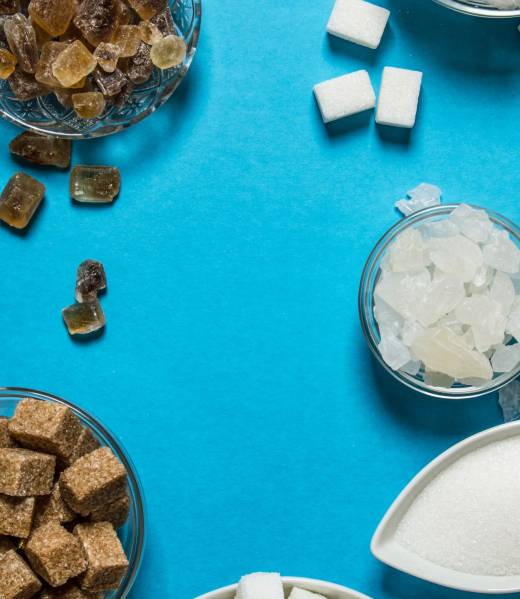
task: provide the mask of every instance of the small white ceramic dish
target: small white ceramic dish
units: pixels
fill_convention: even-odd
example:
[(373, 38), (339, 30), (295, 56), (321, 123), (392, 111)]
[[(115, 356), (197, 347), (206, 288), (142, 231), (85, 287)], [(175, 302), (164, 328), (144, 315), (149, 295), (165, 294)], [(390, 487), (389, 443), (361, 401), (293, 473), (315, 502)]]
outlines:
[[(283, 577), (283, 581), (287, 597), (292, 587), (297, 587), (306, 590), (324, 595), (329, 599), (372, 599), (367, 596), (348, 588), (327, 582), (304, 578), (290, 577)], [(234, 584), (224, 588), (218, 589), (198, 597), (197, 599), (234, 599), (238, 585)]]
[(439, 585), (470, 592), (493, 594), (520, 593), (520, 576), (481, 576), (456, 571), (433, 563), (407, 550), (396, 542), (395, 535), (397, 528), (403, 517), (419, 493), (439, 474), (462, 457), (491, 443), (520, 435), (520, 420), (492, 428), (468, 438), (448, 449), (416, 475), (394, 502), (379, 525), (372, 539), (371, 550), (375, 557), (386, 564), (406, 573)]

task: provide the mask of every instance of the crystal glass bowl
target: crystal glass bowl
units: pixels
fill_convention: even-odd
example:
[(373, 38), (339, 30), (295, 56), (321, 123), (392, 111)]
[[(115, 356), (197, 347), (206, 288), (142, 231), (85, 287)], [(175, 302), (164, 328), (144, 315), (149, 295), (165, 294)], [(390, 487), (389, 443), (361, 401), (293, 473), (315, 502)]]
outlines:
[(140, 567), (144, 549), (145, 539), (145, 520), (143, 491), (134, 466), (124, 449), (111, 433), (100, 423), (85, 411), (71, 403), (60, 398), (43, 392), (19, 388), (6, 388), (0, 387), (0, 416), (12, 416), (17, 405), (23, 398), (32, 398), (60, 404), (69, 407), (86, 427), (90, 428), (102, 445), (110, 447), (114, 453), (126, 468), (128, 476), (128, 487), (130, 498), (130, 511), (128, 520), (123, 527), (118, 530), (118, 534), (129, 561), (129, 569), (118, 590), (106, 594), (105, 599), (123, 599), (128, 596), (137, 576)]
[(0, 114), (9, 121), (19, 126), (39, 133), (72, 139), (85, 139), (113, 134), (140, 121), (152, 113), (169, 99), (187, 73), (197, 49), (201, 20), (201, 0), (169, 0), (178, 35), (184, 37), (187, 47), (185, 60), (180, 66), (162, 71), (156, 68), (148, 82), (137, 86), (123, 107), (108, 106), (104, 114), (95, 119), (79, 119), (72, 108), (64, 108), (52, 94), (26, 102), (19, 101), (13, 94), (7, 81), (0, 80)]
[[(470, 386), (456, 383), (450, 388), (431, 386), (424, 381), (424, 369), (414, 376), (401, 371), (395, 371), (389, 367), (383, 359), (378, 349), (380, 336), (377, 322), (374, 315), (374, 293), (380, 274), (380, 268), (381, 262), (389, 247), (394, 241), (396, 237), (408, 228), (417, 228), (424, 224), (446, 219), (458, 205), (452, 204), (432, 207), (417, 212), (401, 220), (386, 232), (376, 245), (370, 254), (363, 270), (359, 289), (358, 302), (359, 315), (363, 332), (369, 348), (383, 368), (399, 381), (408, 387), (427, 395), (435, 397), (451, 399), (463, 399), (477, 397), (497, 390), (516, 378), (520, 373), (520, 363), (511, 372), (495, 374), (492, 380), (486, 382), (481, 386)], [(478, 209), (485, 210), (493, 223), (498, 229), (507, 231), (515, 244), (520, 247), (520, 228), (508, 219), (496, 213), (477, 206), (472, 206)]]
[[(498, 18), (509, 18), (520, 17), (520, 7), (516, 8), (501, 9), (495, 6), (493, 6), (491, 2), (486, 0), (435, 0), (437, 3), (459, 12), (475, 16)], [(511, 0), (510, 4), (512, 7), (515, 3)]]

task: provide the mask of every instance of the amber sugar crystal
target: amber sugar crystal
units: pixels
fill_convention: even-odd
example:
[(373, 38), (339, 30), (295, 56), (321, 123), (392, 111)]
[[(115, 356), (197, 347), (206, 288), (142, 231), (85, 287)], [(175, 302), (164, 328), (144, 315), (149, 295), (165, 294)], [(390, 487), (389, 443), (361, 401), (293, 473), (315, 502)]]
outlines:
[(76, 6), (74, 0), (31, 0), (28, 9), (30, 15), (34, 22), (45, 31), (54, 37), (61, 35), (67, 30), (75, 11)]
[(53, 74), (52, 66), (57, 57), (66, 49), (68, 44), (63, 42), (49, 41), (44, 44), (41, 50), (40, 57), (35, 69), (35, 79), (39, 82), (50, 88), (60, 88), (61, 84), (60, 83)]
[(129, 0), (130, 5), (141, 18), (141, 19), (146, 20), (151, 18), (165, 9), (167, 5), (167, 0)]
[(102, 70), (108, 73), (113, 73), (116, 69), (118, 61), (121, 55), (121, 47), (117, 44), (101, 42), (94, 51), (94, 56)]
[(52, 66), (52, 73), (63, 87), (70, 87), (78, 82), (84, 77), (88, 75), (96, 68), (97, 62), (92, 54), (80, 40), (77, 40), (66, 47), (57, 57)]
[(70, 177), (70, 196), (77, 201), (91, 203), (104, 203), (111, 202), (118, 194), (120, 190), (120, 172), (116, 167), (88, 165), (77, 165), (72, 169)]
[(9, 78), (9, 77), (14, 71), (16, 66), (17, 60), (15, 56), (9, 51), (3, 48), (0, 48), (0, 78), (4, 80)]
[(18, 13), (7, 18), (4, 24), (4, 30), (10, 50), (16, 57), (21, 69), (27, 73), (34, 73), (39, 58), (39, 54), (35, 30), (28, 19), (23, 15)]
[(103, 42), (109, 42), (113, 37), (121, 21), (121, 4), (120, 0), (83, 0), (78, 9), (74, 21), (75, 25), (89, 43), (94, 47)]
[(19, 100), (24, 101), (32, 100), (32, 99), (46, 95), (49, 93), (48, 88), (34, 79), (35, 78), (17, 67), (8, 80), (9, 85), (13, 93)]
[(135, 25), (123, 25), (118, 28), (111, 42), (121, 47), (121, 57), (131, 57), (136, 53), (141, 42), (139, 32), (139, 28)]
[(104, 314), (100, 304), (97, 300), (92, 302), (76, 303), (62, 310), (62, 315), (70, 335), (85, 334), (92, 333), (103, 328), (106, 322)]
[(52, 166), (60, 168), (66, 168), (70, 165), (71, 155), (71, 141), (67, 140), (45, 135), (41, 135), (30, 131), (26, 131), (17, 136), (10, 142), (9, 149), (12, 154), (29, 162), (40, 165)]
[(101, 262), (93, 260), (84, 260), (79, 266), (77, 270), (75, 296), (77, 302), (93, 301), (97, 298), (99, 291), (106, 289), (107, 284), (105, 271)]
[(0, 197), (0, 220), (15, 228), (26, 228), (41, 202), (44, 196), (45, 190), (44, 185), (23, 172), (19, 172), (12, 176), (3, 191)]
[(75, 111), (80, 118), (87, 119), (99, 117), (104, 112), (106, 105), (105, 98), (101, 92), (85, 92), (81, 93), (77, 93), (72, 95), (73, 106)]
[(140, 37), (143, 42), (149, 45), (152, 45), (158, 42), (162, 39), (163, 35), (157, 25), (151, 21), (143, 20), (138, 24)]
[(154, 65), (161, 69), (165, 69), (175, 67), (182, 63), (186, 55), (186, 45), (182, 37), (170, 35), (165, 37), (151, 47), (151, 59)]
[(0, 15), (5, 15), (14, 14), (20, 11), (20, 0), (0, 0)]

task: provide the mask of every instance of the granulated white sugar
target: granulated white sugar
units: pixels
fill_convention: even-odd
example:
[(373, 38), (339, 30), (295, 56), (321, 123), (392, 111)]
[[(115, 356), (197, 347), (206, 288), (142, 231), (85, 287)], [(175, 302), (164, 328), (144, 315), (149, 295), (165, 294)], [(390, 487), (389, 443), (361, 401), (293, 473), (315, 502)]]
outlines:
[(336, 36), (354, 43), (359, 44), (374, 49), (378, 47), (387, 24), (390, 13), (391, 12), (387, 9), (362, 0), (337, 0), (327, 25), (327, 30), (329, 34)]
[(489, 444), (461, 458), (436, 477), (418, 496), (412, 504), (397, 528), (396, 537), (399, 544), (408, 550), (436, 564), (461, 572), (478, 575), (509, 576), (520, 575), (520, 478), (518, 469), (520, 461), (520, 437), (514, 437)]
[(393, 67), (384, 67), (379, 95), (376, 116), (376, 122), (383, 125), (408, 128), (412, 128), (415, 124), (423, 72)]

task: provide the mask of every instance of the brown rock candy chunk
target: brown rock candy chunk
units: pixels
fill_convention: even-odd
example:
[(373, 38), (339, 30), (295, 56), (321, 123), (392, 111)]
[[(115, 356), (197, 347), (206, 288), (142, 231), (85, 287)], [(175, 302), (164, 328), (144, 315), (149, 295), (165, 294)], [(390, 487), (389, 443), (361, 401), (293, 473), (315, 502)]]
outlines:
[(92, 302), (78, 303), (73, 304), (62, 310), (62, 315), (68, 330), (69, 334), (73, 335), (82, 334), (80, 335), (89, 334), (101, 329), (105, 326), (106, 322), (104, 314), (101, 305), (97, 300)]
[(61, 524), (72, 522), (76, 518), (76, 514), (69, 508), (62, 498), (60, 488), (59, 481), (54, 485), (51, 495), (39, 497), (36, 502), (33, 524), (35, 528), (39, 527), (49, 522), (55, 521)]
[(18, 448), (11, 449), (3, 448), (0, 452), (0, 493), (17, 497), (25, 497), (51, 494), (57, 457), (46, 454)]
[(79, 6), (74, 20), (74, 24), (88, 42), (94, 47), (103, 42), (110, 42), (114, 35), (121, 21), (121, 3), (117, 0), (84, 0)]
[(27, 398), (19, 402), (9, 424), (10, 435), (23, 446), (28, 448), (54, 454), (65, 461), (71, 454), (82, 431), (81, 423), (75, 414), (66, 406), (51, 402)]
[(118, 588), (128, 569), (128, 561), (114, 527), (108, 521), (107, 522), (93, 523), (78, 524), (74, 529), (74, 533), (81, 542), (88, 558), (88, 567), (85, 573), (80, 579), (80, 585), (82, 589), (96, 592), (109, 590)]
[(87, 568), (87, 557), (82, 545), (78, 540), (76, 536), (70, 533), (57, 522), (51, 521), (33, 531), (25, 547), (25, 552), (30, 563), (35, 572), (41, 576), (51, 587), (57, 587), (66, 583), (71, 579), (83, 573)]
[(10, 435), (8, 429), (9, 420), (4, 417), (0, 417), (0, 448), (13, 448), (18, 446), (14, 439)]
[(135, 25), (122, 25), (117, 30), (112, 40), (113, 43), (119, 46), (121, 54), (120, 54), (122, 58), (134, 56), (141, 42), (138, 27)]
[(78, 165), (72, 168), (70, 179), (70, 195), (76, 201), (92, 203), (105, 203), (112, 202), (119, 192), (121, 179), (119, 170), (115, 167), (86, 165)]
[(23, 559), (13, 550), (0, 555), (0, 597), (3, 599), (29, 599), (35, 595), (41, 588), (41, 583)]
[(11, 89), (16, 98), (22, 101), (28, 101), (49, 94), (49, 89), (37, 81), (36, 81), (34, 77), (24, 72), (21, 69), (17, 68), (8, 79), (8, 82)]
[(74, 14), (76, 6), (74, 0), (31, 0), (29, 4), (28, 11), (33, 21), (42, 29), (53, 37), (56, 37), (66, 32)]
[(97, 298), (99, 291), (106, 289), (106, 276), (104, 268), (101, 262), (93, 260), (84, 260), (79, 266), (77, 270), (76, 281), (76, 288), (75, 293), (76, 301), (81, 303), (95, 300)]
[(26, 131), (14, 138), (9, 145), (9, 149), (11, 153), (29, 162), (40, 165), (53, 166), (60, 168), (67, 168), (70, 164), (72, 143), (68, 140)]
[(165, 9), (167, 5), (167, 0), (129, 0), (130, 5), (137, 13), (141, 18), (141, 19), (146, 20), (150, 19)]
[(176, 30), (175, 27), (173, 16), (168, 5), (164, 10), (160, 12), (150, 19), (150, 22), (156, 25), (163, 36), (174, 35)]
[(179, 65), (184, 61), (186, 54), (186, 45), (182, 37), (174, 35), (168, 35), (152, 46), (150, 56), (154, 65), (161, 69), (171, 68)]
[(68, 44), (63, 42), (51, 41), (47, 41), (42, 47), (39, 60), (36, 66), (35, 75), (36, 81), (50, 88), (60, 88), (61, 84), (60, 83), (53, 74), (52, 65), (61, 52), (66, 49)]
[(97, 63), (94, 57), (91, 53), (80, 40), (76, 40), (62, 51), (55, 60), (52, 66), (52, 73), (63, 87), (70, 87), (77, 83), (92, 72), (95, 68)]
[(76, 113), (81, 119), (89, 119), (99, 117), (104, 112), (106, 105), (106, 101), (102, 93), (98, 92), (84, 92), (82, 93), (77, 93), (72, 95), (73, 106)]
[(2, 220), (10, 226), (21, 229), (27, 226), (36, 211), (42, 200), (45, 192), (45, 186), (25, 173), (19, 172), (12, 176), (3, 191), (0, 197), (0, 220)]
[(35, 31), (29, 20), (20, 12), (7, 18), (4, 23), (4, 31), (10, 49), (16, 58), (22, 70), (28, 73), (34, 73), (38, 61), (39, 55)]
[(15, 56), (11, 52), (4, 48), (0, 48), (0, 79), (5, 80), (9, 78), (11, 74), (15, 71), (17, 60)]
[(154, 68), (151, 58), (151, 50), (149, 46), (143, 42), (139, 46), (136, 54), (129, 59), (126, 73), (129, 79), (135, 84), (141, 84), (147, 82), (150, 78)]
[(111, 43), (100, 43), (94, 51), (94, 56), (102, 70), (108, 73), (113, 73), (116, 69), (118, 61), (121, 55), (121, 48), (119, 45)]
[(128, 518), (130, 509), (130, 498), (127, 492), (123, 497), (113, 502), (107, 504), (96, 510), (93, 510), (89, 517), (92, 522), (110, 522), (116, 529), (124, 525)]
[(98, 88), (104, 96), (109, 98), (120, 93), (127, 83), (127, 79), (120, 69), (116, 69), (110, 73), (106, 72), (98, 67), (94, 72), (93, 76)]
[(62, 472), (60, 479), (60, 484), (62, 496), (68, 505), (76, 512), (84, 516), (88, 516), (92, 512), (125, 495), (127, 486), (126, 469), (107, 446), (92, 452), (80, 458), (71, 466)]
[(27, 538), (30, 534), (32, 526), (35, 507), (35, 497), (13, 497), (6, 495), (0, 495), (0, 535), (11, 536), (21, 538)]
[(20, 11), (20, 0), (0, 0), (0, 15), (7, 15), (14, 14)]
[(152, 45), (158, 42), (162, 39), (163, 35), (161, 31), (157, 25), (151, 21), (143, 20), (138, 24), (140, 38), (143, 42), (149, 45)]

